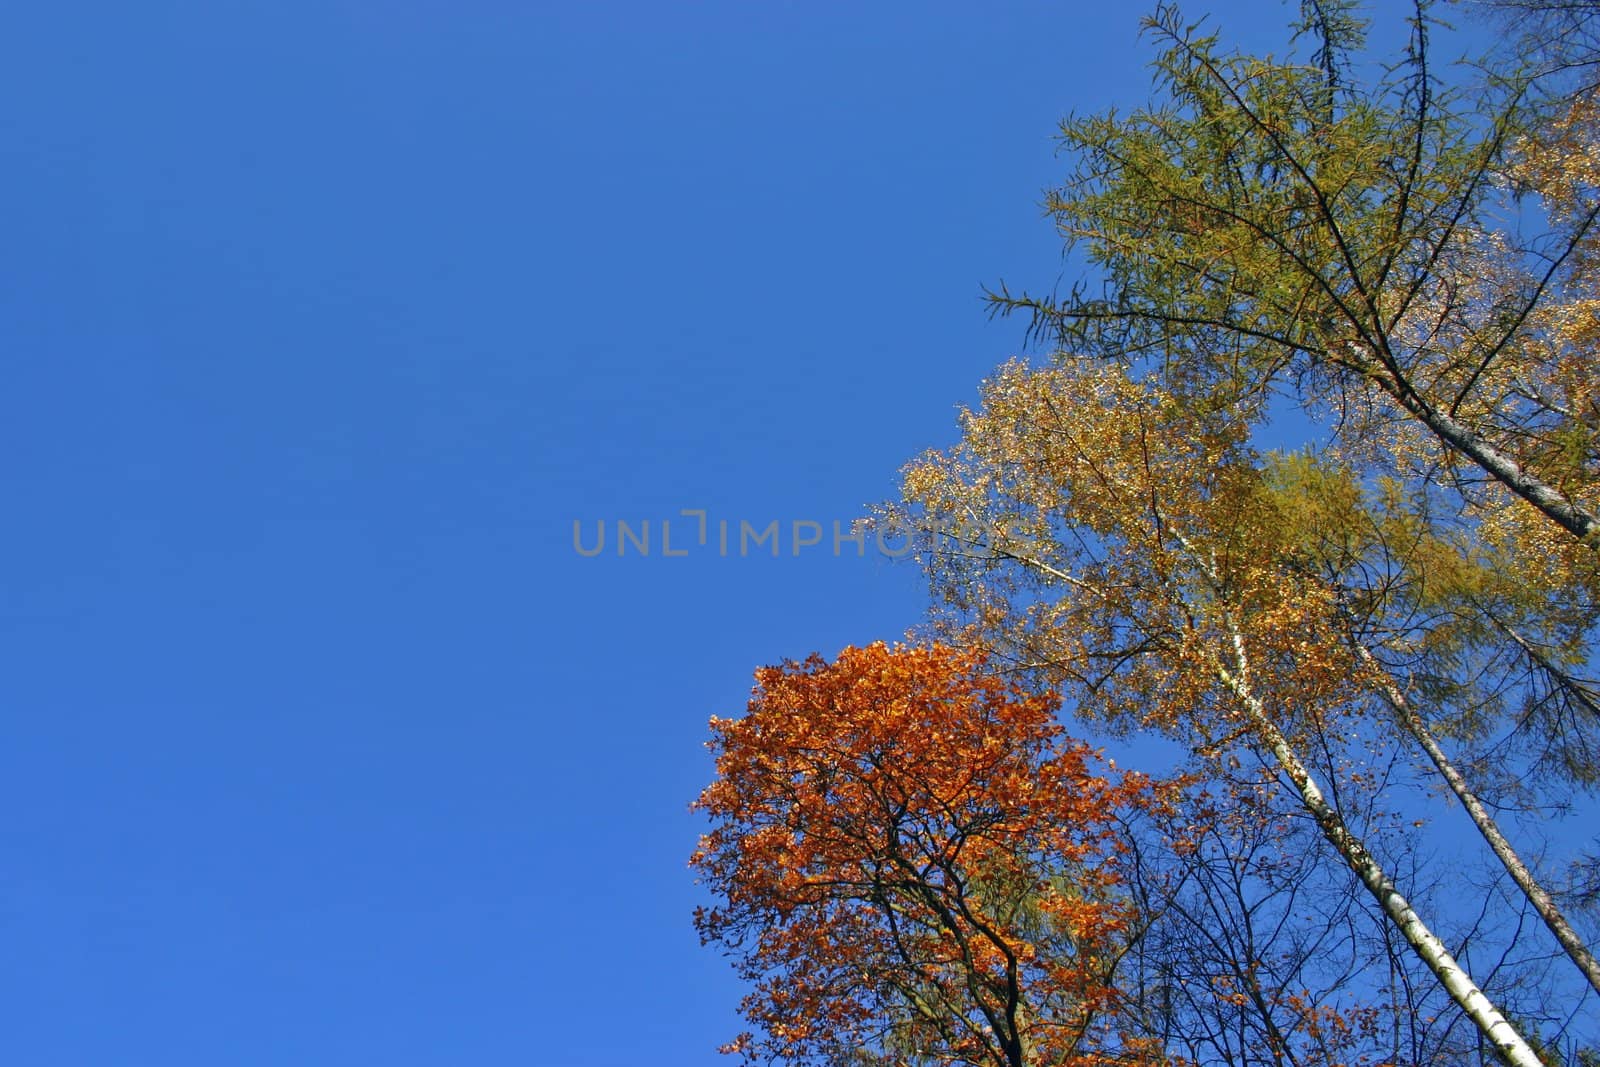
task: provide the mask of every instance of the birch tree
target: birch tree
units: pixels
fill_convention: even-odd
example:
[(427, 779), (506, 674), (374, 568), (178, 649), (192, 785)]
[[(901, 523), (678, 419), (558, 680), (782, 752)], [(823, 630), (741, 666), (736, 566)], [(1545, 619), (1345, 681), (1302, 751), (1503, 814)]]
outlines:
[[(1304, 62), (1238, 55), (1164, 6), (1146, 25), (1158, 44), (1159, 101), (1144, 109), (1071, 119), (1061, 129), (1073, 173), (1047, 202), (1060, 231), (1103, 282), (1058, 298), (992, 293), (996, 311), (1028, 313), (1034, 334), (1061, 346), (1061, 356), (1149, 369), (1193, 419), (1225, 414), (1243, 441), (1259, 435), (1275, 397), (1295, 400), (1312, 420), (1315, 460), (1276, 462), (1277, 508), (1284, 521), (1303, 508), (1300, 544), (1286, 548), (1306, 582), (1321, 583), (1333, 609), (1332, 633), (1398, 730), (1417, 746), (1589, 986), (1600, 994), (1600, 963), (1491, 811), (1520, 789), (1593, 787), (1600, 778), (1600, 693), (1590, 675), (1600, 590), (1595, 509), (1600, 502), (1600, 122), (1591, 95), (1552, 93), (1552, 68), (1578, 69), (1592, 14), (1583, 3), (1537, 3), (1524, 65), (1490, 67), (1488, 77), (1446, 84), (1435, 54), (1429, 5), (1413, 7), (1408, 50), (1387, 78), (1367, 84), (1352, 75), (1365, 30), (1350, 3), (1305, 3), (1299, 31), (1313, 46)], [(1474, 782), (1448, 750), (1451, 739), (1502, 758), (1516, 752), (1537, 776)], [(1504, 213), (1518, 196), (1534, 205), (1532, 237)]]
[[(1533, 1049), (1402, 892), (1371, 843), (1346, 816), (1351, 800), (1375, 787), (1366, 723), (1379, 713), (1380, 673), (1348, 638), (1345, 591), (1299, 565), (1296, 545), (1248, 441), (1249, 423), (1225, 410), (1197, 413), (1191, 397), (1108, 366), (1079, 362), (1039, 371), (1011, 364), (985, 387), (981, 409), (966, 414), (960, 446), (913, 463), (905, 474), (906, 509), (898, 517), (925, 532), (924, 555), (940, 599), (1019, 668), (1069, 692), (1074, 713), (1118, 726), (1160, 731), (1201, 753), (1238, 752), (1264, 760), (1417, 958), (1500, 1056), (1522, 1067), (1540, 1062)], [(1318, 777), (1306, 752), (1314, 743), (1338, 777)]]

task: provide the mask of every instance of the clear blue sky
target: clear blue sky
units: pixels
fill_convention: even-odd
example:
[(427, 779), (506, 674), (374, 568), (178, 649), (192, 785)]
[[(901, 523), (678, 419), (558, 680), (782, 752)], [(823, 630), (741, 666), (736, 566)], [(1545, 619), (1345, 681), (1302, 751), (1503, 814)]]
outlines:
[[(686, 806), (708, 777), (705, 718), (740, 712), (755, 665), (899, 634), (920, 618), (922, 590), (911, 568), (833, 556), (830, 527), (890, 493), (901, 462), (952, 437), (954, 410), (1020, 341), (1016, 325), (985, 322), (978, 288), (999, 279), (1047, 287), (1064, 267), (1038, 197), (1060, 170), (1050, 138), (1061, 113), (1140, 101), (1150, 86), (1133, 7), (1055, 3), (515, 3), (480, 0), (14, 3), (0, 19), (0, 343), (7, 382), (0, 392), (0, 1015), (0, 1060), (9, 1065), (682, 1065), (716, 1063), (740, 990), (723, 959), (697, 947), (688, 914), (701, 899), (684, 866), (699, 827)], [(712, 545), (663, 559), (659, 524), (687, 508), (709, 509)], [(1223, 26), (1270, 41), (1290, 9), (1272, 1), (1215, 5)], [(737, 558), (737, 523), (784, 522), (783, 558)], [(652, 520), (653, 555), (615, 555), (616, 520)], [(573, 552), (572, 522), (611, 525), (608, 553), (589, 560)], [(820, 522), (824, 545), (791, 556), (792, 521)], [(717, 519), (735, 524), (730, 558), (714, 551)]]

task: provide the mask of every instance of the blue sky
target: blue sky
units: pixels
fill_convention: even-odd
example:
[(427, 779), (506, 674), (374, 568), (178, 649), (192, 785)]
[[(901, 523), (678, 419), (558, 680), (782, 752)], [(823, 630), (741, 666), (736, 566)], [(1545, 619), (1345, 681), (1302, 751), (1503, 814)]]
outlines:
[[(1037, 201), (1060, 170), (1050, 138), (1061, 114), (1141, 101), (1150, 87), (1133, 7), (1055, 4), (538, 3), (152, 1), (13, 5), (0, 19), (0, 198), (7, 206), (0, 270), (0, 454), (6, 518), (0, 526), (0, 945), (0, 1060), (34, 1065), (705, 1064), (734, 1029), (738, 988), (725, 961), (697, 946), (688, 915), (701, 898), (684, 865), (699, 828), (686, 806), (707, 779), (706, 717), (739, 713), (757, 664), (897, 635), (920, 619), (922, 586), (911, 568), (833, 554), (831, 526), (890, 493), (902, 462), (954, 436), (954, 411), (1021, 341), (1017, 325), (985, 321), (979, 286), (1001, 280), (1046, 287), (1067, 269)], [(1224, 28), (1271, 41), (1289, 8), (1245, 2), (1212, 5)], [(737, 557), (737, 524), (781, 522), (781, 557)], [(652, 522), (653, 554), (615, 554), (616, 521)], [(595, 559), (573, 551), (573, 522), (613, 538)], [(792, 554), (793, 522), (818, 522), (824, 544)], [(683, 508), (708, 511), (712, 544), (692, 545)], [(687, 556), (663, 558), (658, 534), (666, 519)], [(714, 550), (719, 519), (736, 531), (729, 557)]]

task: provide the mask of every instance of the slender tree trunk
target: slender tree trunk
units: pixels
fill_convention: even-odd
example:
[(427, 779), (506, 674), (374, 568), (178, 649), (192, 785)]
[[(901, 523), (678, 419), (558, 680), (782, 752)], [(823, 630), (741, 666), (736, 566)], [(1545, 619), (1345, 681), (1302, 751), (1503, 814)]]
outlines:
[(1322, 790), (1250, 686), (1248, 661), (1242, 637), (1235, 629), (1232, 635), (1235, 669), (1218, 664), (1219, 679), (1239, 701), (1327, 839), (1367, 889), (1418, 956), (1485, 1038), (1514, 1067), (1544, 1067), (1538, 1056), (1414, 910), (1377, 861), (1325, 797)]
[(1600, 994), (1600, 963), (1572, 927), (1548, 892), (1543, 888), (1502, 833), (1491, 815), (1444, 752), (1424, 720), (1411, 706), (1392, 678), (1366, 647), (1356, 643), (1358, 657), (1375, 672), (1385, 696), (1396, 712), (1402, 726), (1416, 739), (1467, 812), (1486, 842), (1566, 952), (1594, 989)]
[(1407, 411), (1419, 420), (1445, 444), (1468, 458), (1514, 493), (1530, 503), (1588, 547), (1600, 552), (1600, 520), (1569, 500), (1557, 490), (1525, 470), (1511, 457), (1448, 415), (1437, 410), (1418, 395), (1407, 382), (1384, 375), (1374, 375), (1373, 379)]

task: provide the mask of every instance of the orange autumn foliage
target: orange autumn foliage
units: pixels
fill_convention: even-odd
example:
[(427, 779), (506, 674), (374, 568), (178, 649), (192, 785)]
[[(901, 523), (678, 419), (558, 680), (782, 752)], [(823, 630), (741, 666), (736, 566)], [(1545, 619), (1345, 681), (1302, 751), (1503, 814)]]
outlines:
[(725, 947), (754, 986), (741, 1011), (756, 1029), (724, 1048), (753, 1062), (1008, 1065), (1160, 1062), (1139, 1040), (1127, 1036), (1112, 975), (1138, 917), (1118, 891), (1119, 816), (1163, 794), (1150, 780), (1129, 773), (1116, 781), (1097, 771), (1088, 747), (1065, 736), (1055, 720), (1056, 697), (1030, 694), (984, 671), (983, 656), (942, 647), (889, 648), (882, 643), (760, 670), (746, 717), (711, 720), (717, 777), (695, 804), (713, 824), (690, 862), (721, 903), (695, 915), (702, 941)]

